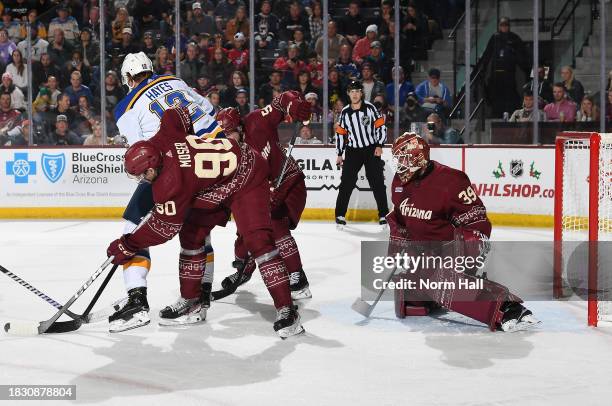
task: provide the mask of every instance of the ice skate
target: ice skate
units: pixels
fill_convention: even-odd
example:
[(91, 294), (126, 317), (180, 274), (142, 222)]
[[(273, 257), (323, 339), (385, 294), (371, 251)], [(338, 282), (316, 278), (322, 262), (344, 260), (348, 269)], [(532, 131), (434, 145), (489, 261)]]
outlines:
[(345, 228), (347, 224), (346, 220), (344, 216), (337, 216), (335, 220), (336, 225), (336, 229), (339, 231), (343, 231)]
[(513, 302), (506, 302), (500, 310), (505, 313), (499, 326), (499, 329), (505, 332), (513, 332), (527, 330), (535, 327), (535, 326), (541, 322), (533, 316), (532, 312), (519, 303)]
[(207, 308), (203, 307), (200, 298), (187, 299), (179, 297), (175, 303), (166, 307), (159, 312), (160, 317), (159, 326), (170, 326), (196, 324), (206, 319)]
[(312, 296), (311, 292), (309, 288), (309, 283), (307, 279), (306, 275), (301, 268), (299, 271), (291, 273), (289, 277), (290, 283), (291, 296), (293, 300), (298, 300), (311, 298)]
[(120, 332), (144, 326), (150, 323), (149, 310), (149, 306), (147, 300), (147, 287), (132, 288), (128, 292), (128, 299), (125, 305), (109, 317), (109, 330), (111, 333)]
[(295, 307), (293, 306), (285, 306), (277, 311), (277, 317), (274, 325), (274, 329), (281, 338), (282, 339), (301, 334), (306, 332), (300, 322), (300, 316)]

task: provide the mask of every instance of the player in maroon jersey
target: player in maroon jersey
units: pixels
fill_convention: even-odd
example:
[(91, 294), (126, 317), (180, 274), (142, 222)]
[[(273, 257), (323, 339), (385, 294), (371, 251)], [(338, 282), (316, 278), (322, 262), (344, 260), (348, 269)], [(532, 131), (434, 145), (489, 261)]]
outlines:
[[(268, 166), (262, 156), (245, 144), (239, 145), (236, 141), (225, 139), (203, 139), (193, 135), (193, 128), (189, 113), (185, 108), (169, 108), (163, 115), (159, 132), (149, 140), (136, 143), (129, 148), (125, 155), (126, 172), (133, 177), (151, 182), (155, 208), (133, 233), (124, 235), (110, 244), (107, 253), (115, 264), (121, 264), (133, 257), (138, 250), (166, 242), (180, 232), (182, 250), (196, 250), (202, 247), (199, 224), (208, 224), (207, 214), (221, 206), (228, 207), (234, 215), (238, 231), (243, 235), (246, 247), (253, 255), (272, 298), (278, 314), (273, 328), (283, 338), (304, 332), (299, 315), (292, 304), (287, 269), (274, 244), (269, 208)], [(149, 306), (146, 297), (146, 288), (136, 288), (129, 291), (127, 304), (110, 318), (111, 323), (117, 322), (121, 330), (135, 318), (135, 327), (147, 324)], [(200, 300), (204, 253), (189, 262), (179, 264), (182, 298), (196, 302)], [(194, 246), (182, 245), (193, 240)]]
[[(218, 113), (217, 119), (227, 136), (244, 142), (262, 154), (268, 161), (270, 168), (269, 178), (271, 191), (271, 212), (274, 240), (290, 274), (290, 286), (293, 299), (311, 298), (308, 280), (303, 270), (298, 248), (291, 232), (297, 226), (306, 202), (306, 188), (303, 173), (293, 158), (286, 156), (284, 149), (279, 142), (278, 127), (288, 114), (294, 121), (307, 120), (310, 116), (310, 104), (296, 91), (286, 91), (275, 98), (271, 104), (262, 109), (254, 110), (242, 120), (236, 108), (226, 108)], [(236, 260), (234, 264), (237, 268), (245, 266), (240, 284), (247, 283), (256, 267), (251, 255), (245, 265), (248, 251), (240, 235), (235, 244)], [(223, 279), (222, 286), (226, 289), (235, 284), (239, 271)], [(280, 186), (276, 185), (286, 159), (289, 159)]]
[[(429, 147), (425, 140), (415, 134), (405, 133), (394, 141), (392, 152), (396, 166), (396, 173), (392, 182), (392, 200), (394, 207), (387, 217), (390, 228), (390, 252), (392, 256), (403, 247), (410, 251), (417, 242), (440, 241), (454, 241), (461, 254), (471, 256), (486, 255), (491, 229), (484, 204), (474, 191), (467, 174), (429, 159)], [(484, 289), (469, 293), (446, 292), (445, 296), (438, 292), (429, 292), (428, 296), (440, 305), (487, 324), (493, 330), (513, 331), (528, 328), (538, 323), (530, 311), (521, 305), (522, 300), (509, 292), (507, 288), (485, 278), (482, 282)], [(406, 315), (406, 302), (410, 312), (410, 291), (397, 290), (396, 295), (396, 311), (401, 318)], [(435, 272), (421, 275), (434, 276), (443, 280), (456, 280), (458, 273), (454, 270), (444, 272), (438, 268)], [(465, 272), (460, 276), (474, 282), (477, 278), (475, 272)], [(424, 303), (416, 303), (416, 307), (421, 307)], [(455, 297), (463, 297), (458, 302)]]

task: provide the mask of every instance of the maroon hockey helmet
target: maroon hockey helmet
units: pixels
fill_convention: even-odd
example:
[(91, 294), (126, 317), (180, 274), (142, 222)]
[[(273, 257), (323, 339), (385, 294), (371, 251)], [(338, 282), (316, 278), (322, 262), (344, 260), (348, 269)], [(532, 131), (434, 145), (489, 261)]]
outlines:
[(430, 159), (430, 148), (426, 141), (415, 133), (410, 133), (406, 132), (394, 141), (392, 148), (392, 153), (397, 173), (403, 183), (407, 183), (419, 170), (427, 166)]
[(240, 131), (242, 124), (242, 119), (238, 110), (232, 107), (228, 107), (223, 109), (216, 114), (216, 119), (225, 132)]
[(156, 169), (160, 167), (162, 163), (162, 152), (149, 141), (138, 141), (127, 150), (124, 156), (124, 161), (125, 169), (129, 176), (141, 180), (147, 169), (152, 168)]

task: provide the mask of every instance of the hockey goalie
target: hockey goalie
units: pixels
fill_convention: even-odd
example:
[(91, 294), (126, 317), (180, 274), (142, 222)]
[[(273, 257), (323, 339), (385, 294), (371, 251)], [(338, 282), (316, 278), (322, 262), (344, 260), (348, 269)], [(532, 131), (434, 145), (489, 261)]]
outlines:
[[(472, 188), (470, 180), (464, 172), (448, 167), (430, 159), (429, 146), (424, 139), (413, 133), (405, 133), (395, 140), (392, 149), (396, 170), (392, 183), (392, 200), (394, 207), (387, 217), (390, 228), (389, 256), (393, 256), (400, 252), (416, 255), (431, 254), (486, 256), (489, 246), (491, 227), (484, 205)], [(527, 329), (540, 322), (522, 304), (522, 300), (502, 285), (478, 275), (476, 267), (460, 272), (455, 269), (433, 268), (401, 273), (397, 278), (429, 278), (448, 288), (424, 289), (416, 293), (408, 289), (395, 289), (396, 315), (401, 318), (407, 315), (424, 315), (434, 308), (441, 307), (457, 312), (488, 325), (491, 330), (514, 331)], [(443, 284), (459, 280), (481, 288), (457, 291), (458, 284)], [(419, 250), (419, 245), (428, 247)]]

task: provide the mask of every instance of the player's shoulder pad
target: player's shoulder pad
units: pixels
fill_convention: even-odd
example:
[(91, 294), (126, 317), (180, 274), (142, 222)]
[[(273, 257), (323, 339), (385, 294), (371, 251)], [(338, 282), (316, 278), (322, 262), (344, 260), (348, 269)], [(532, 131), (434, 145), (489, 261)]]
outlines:
[(449, 166), (440, 163), (436, 161), (434, 161), (437, 169), (440, 175), (444, 177), (446, 183), (449, 189), (453, 190), (456, 189), (462, 189), (472, 184), (467, 174), (461, 170), (453, 168)]

